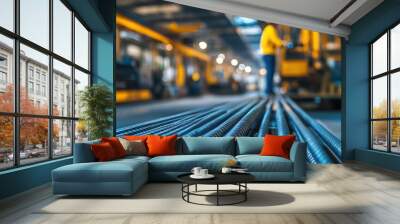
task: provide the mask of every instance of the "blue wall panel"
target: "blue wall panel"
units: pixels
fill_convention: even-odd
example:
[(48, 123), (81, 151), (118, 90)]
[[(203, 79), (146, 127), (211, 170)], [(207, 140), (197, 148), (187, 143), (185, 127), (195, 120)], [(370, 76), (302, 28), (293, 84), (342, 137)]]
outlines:
[(44, 184), (51, 181), (51, 171), (56, 168), (62, 166), (67, 165), (72, 163), (72, 157), (64, 158), (64, 159), (49, 161), (43, 163), (22, 167), (16, 169), (4, 171), (0, 172), (0, 181), (1, 185), (0, 194), (0, 199), (22, 192), (30, 189)]
[(344, 93), (345, 101), (344, 113), (345, 113), (344, 126), (344, 149), (343, 158), (349, 160), (356, 160), (394, 170), (399, 170), (400, 157), (396, 156), (369, 150), (369, 59), (369, 43), (394, 24), (400, 21), (400, 0), (386, 0), (352, 26), (351, 34), (345, 48), (346, 59), (345, 63), (346, 67), (345, 89)]

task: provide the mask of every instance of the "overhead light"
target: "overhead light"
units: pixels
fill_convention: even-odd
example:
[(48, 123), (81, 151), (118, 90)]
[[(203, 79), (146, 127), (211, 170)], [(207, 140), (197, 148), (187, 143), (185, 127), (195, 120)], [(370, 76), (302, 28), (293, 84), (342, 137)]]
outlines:
[(222, 64), (224, 60), (225, 59), (221, 57), (217, 57), (216, 60), (217, 64)]
[(225, 55), (222, 53), (220, 53), (220, 55), (219, 53), (217, 57), (220, 58), (225, 59)]
[(239, 70), (244, 70), (246, 66), (244, 64), (240, 64), (239, 66)]
[(246, 66), (245, 68), (245, 72), (250, 73), (252, 70), (253, 69), (249, 66)]
[(260, 70), (259, 68), (259, 75), (264, 76), (267, 74), (267, 70), (265, 68), (261, 68)]
[(232, 67), (233, 66), (237, 66), (238, 64), (238, 60), (236, 59), (232, 59), (231, 62)]
[(171, 51), (173, 48), (172, 44), (167, 44), (165, 47), (165, 48), (167, 51)]
[(204, 50), (207, 49), (207, 43), (203, 41), (200, 41), (202, 42), (198, 42), (200, 43), (198, 44), (200, 49)]
[(162, 13), (165, 14), (171, 14), (179, 13), (182, 9), (180, 5), (176, 4), (165, 4), (161, 5), (157, 5), (145, 6), (135, 7), (134, 12), (141, 15), (153, 15)]

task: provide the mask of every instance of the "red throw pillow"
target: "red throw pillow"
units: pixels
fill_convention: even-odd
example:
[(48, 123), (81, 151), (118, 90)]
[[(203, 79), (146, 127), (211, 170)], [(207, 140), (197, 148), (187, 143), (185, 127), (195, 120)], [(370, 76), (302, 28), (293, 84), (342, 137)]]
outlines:
[(289, 159), (290, 157), (290, 149), (295, 140), (295, 135), (281, 136), (270, 135), (266, 135), (265, 134), (263, 147), (260, 153), (260, 155), (265, 156), (278, 156), (283, 157)]
[(177, 137), (176, 135), (170, 136), (162, 136), (152, 135), (147, 137), (148, 155), (148, 156), (152, 157), (166, 155), (176, 155), (176, 143)]
[(101, 142), (106, 142), (110, 143), (110, 144), (114, 150), (117, 157), (118, 158), (125, 157), (126, 155), (126, 150), (125, 150), (117, 137), (103, 137), (101, 140)]
[(93, 144), (91, 145), (91, 149), (97, 161), (103, 162), (104, 161), (108, 161), (116, 159), (117, 157), (115, 154), (115, 152), (111, 144), (107, 142), (103, 142), (98, 144)]
[(133, 141), (140, 140), (144, 142), (145, 142), (148, 136), (124, 136), (123, 138), (127, 139), (125, 140)]

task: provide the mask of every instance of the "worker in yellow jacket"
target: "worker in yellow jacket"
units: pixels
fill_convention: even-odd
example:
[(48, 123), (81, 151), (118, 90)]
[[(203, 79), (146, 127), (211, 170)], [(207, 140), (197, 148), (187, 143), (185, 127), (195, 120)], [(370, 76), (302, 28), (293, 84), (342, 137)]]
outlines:
[(285, 43), (280, 39), (277, 33), (275, 24), (267, 24), (264, 28), (261, 38), (260, 42), (260, 46), (263, 62), (264, 60), (265, 67), (267, 71), (266, 80), (266, 86), (265, 90), (267, 95), (273, 94), (274, 89), (273, 84), (273, 78), (275, 71), (276, 58), (275, 54), (277, 48), (284, 46)]

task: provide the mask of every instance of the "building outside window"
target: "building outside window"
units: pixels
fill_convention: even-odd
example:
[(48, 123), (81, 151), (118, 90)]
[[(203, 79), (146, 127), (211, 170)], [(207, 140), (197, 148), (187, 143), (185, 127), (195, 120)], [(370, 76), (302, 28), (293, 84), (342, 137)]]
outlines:
[(399, 88), (400, 84), (400, 23), (387, 31), (370, 44), (371, 66), (370, 72), (371, 112), (370, 118), (371, 144), (371, 149), (395, 153), (400, 153), (400, 92)]
[(7, 56), (3, 54), (0, 54), (0, 91), (4, 92), (5, 90), (6, 92), (7, 82), (7, 68), (8, 63)]
[(34, 85), (32, 81), (29, 81), (28, 84), (28, 88), (29, 94), (34, 94)]
[[(20, 21), (16, 30), (4, 27), (8, 32), (0, 30), (0, 122), (2, 126), (0, 133), (0, 170), (6, 169), (72, 155), (74, 141), (82, 141), (87, 139), (86, 126), (78, 121), (80, 115), (70, 106), (79, 103), (79, 92), (90, 83), (90, 32), (82, 21), (76, 17), (75, 12), (61, 0), (36, 0), (34, 1), (19, 1), (18, 13), (9, 15), (11, 20)], [(14, 76), (18, 77), (19, 88), (15, 88)], [(14, 61), (14, 54), (18, 54), (20, 61)], [(18, 67), (19, 73), (15, 75), (14, 67)], [(14, 105), (17, 105), (18, 111), (14, 111)], [(74, 86), (80, 88), (68, 88), (68, 86)], [(19, 95), (18, 99), (14, 99), (14, 95)], [(49, 80), (53, 78), (53, 86)], [(15, 94), (16, 90), (20, 90), (19, 94)], [(9, 87), (1, 89), (2, 85)], [(13, 133), (16, 128), (19, 133)], [(12, 18), (19, 15), (21, 18)], [(18, 53), (15, 49), (19, 49)]]
[(29, 72), (28, 70), (29, 78), (29, 79), (33, 80), (34, 78), (34, 70), (32, 66), (29, 66)]

